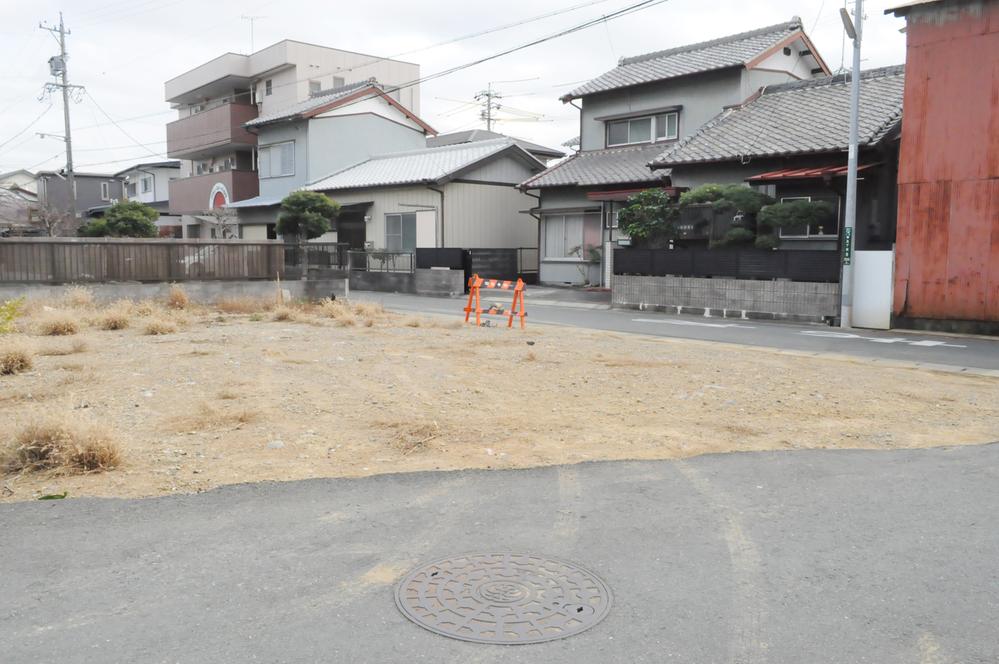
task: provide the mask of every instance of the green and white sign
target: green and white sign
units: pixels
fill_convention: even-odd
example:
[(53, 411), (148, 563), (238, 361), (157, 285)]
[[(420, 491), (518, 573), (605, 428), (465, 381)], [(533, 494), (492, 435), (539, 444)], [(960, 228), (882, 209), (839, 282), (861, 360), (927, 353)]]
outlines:
[(844, 229), (844, 237), (842, 261), (843, 265), (851, 265), (853, 249), (852, 243), (853, 229), (848, 227)]

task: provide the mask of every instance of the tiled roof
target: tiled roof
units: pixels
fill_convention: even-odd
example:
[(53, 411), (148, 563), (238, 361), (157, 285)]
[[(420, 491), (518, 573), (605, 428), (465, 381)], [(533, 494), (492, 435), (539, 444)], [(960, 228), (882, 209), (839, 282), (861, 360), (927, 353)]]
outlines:
[[(692, 135), (656, 157), (652, 165), (659, 167), (687, 163), (727, 161), (743, 158), (842, 151), (849, 145), (850, 81), (846, 74), (771, 86), (758, 97), (738, 107), (725, 111)], [(877, 144), (901, 119), (904, 82), (904, 65), (862, 71), (859, 126), (860, 146)]]
[(566, 153), (519, 138), (511, 137), (496, 132), (480, 129), (474, 129), (427, 137), (427, 147), (437, 147), (475, 142), (480, 141), (503, 138), (509, 138), (525, 150), (533, 154), (537, 154), (550, 158), (559, 158), (564, 157)]
[(657, 181), (661, 179), (660, 175), (650, 171), (647, 165), (651, 159), (662, 152), (662, 144), (646, 144), (641, 145), (580, 152), (557, 164), (521, 184), (521, 188), (527, 189), (566, 186), (592, 186)]
[(382, 88), (373, 78), (369, 80), (353, 83), (327, 91), (273, 113), (260, 116), (243, 124), (247, 127), (254, 127), (301, 116), (311, 111), (344, 98), (362, 89), (369, 87)]
[(305, 190), (322, 191), (396, 185), (417, 184), (446, 181), (451, 175), (508, 149), (512, 149), (541, 169), (542, 164), (518, 146), (511, 138), (499, 139), (409, 151), (376, 156), (352, 166), (305, 186)]
[(796, 32), (803, 30), (800, 19), (796, 17), (791, 21), (713, 40), (622, 59), (617, 67), (575, 89), (561, 98), (566, 101), (591, 94), (702, 72), (743, 65)]

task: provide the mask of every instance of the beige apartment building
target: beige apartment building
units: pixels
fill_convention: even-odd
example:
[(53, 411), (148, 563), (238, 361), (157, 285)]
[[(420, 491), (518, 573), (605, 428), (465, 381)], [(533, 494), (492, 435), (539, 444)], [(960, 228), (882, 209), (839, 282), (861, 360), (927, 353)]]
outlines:
[(284, 40), (249, 55), (227, 53), (165, 82), (165, 98), (178, 113), (178, 119), (167, 125), (167, 156), (181, 161), (179, 177), (169, 183), (169, 213), (182, 215), (184, 237), (211, 237), (214, 229), (210, 210), (258, 196), (260, 192), (258, 173), (258, 138), (243, 125), (259, 117), (280, 113), (322, 92), (375, 78), (390, 97), (415, 113), (419, 112), (419, 86), (408, 84), (419, 79), (419, 65), (290, 40)]

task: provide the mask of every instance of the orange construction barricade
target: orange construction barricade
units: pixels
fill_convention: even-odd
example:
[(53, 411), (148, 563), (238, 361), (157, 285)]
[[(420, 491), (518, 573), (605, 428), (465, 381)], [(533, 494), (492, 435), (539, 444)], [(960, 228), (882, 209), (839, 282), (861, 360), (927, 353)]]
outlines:
[[(519, 277), (516, 282), (508, 280), (484, 279), (475, 274), (469, 280), (469, 294), (467, 306), (463, 309), (466, 313), (465, 322), (469, 322), (470, 316), (473, 311), (476, 315), (475, 322), (476, 326), (482, 326), (481, 315), (505, 315), (508, 319), (508, 328), (512, 327), (514, 316), (519, 317), (521, 330), (525, 328), (525, 320), (526, 314), (524, 300), (525, 283)], [(513, 300), (510, 308), (507, 312), (502, 307), (493, 305), (486, 310), (482, 310), (480, 292), (481, 288), (504, 290), (513, 290)]]

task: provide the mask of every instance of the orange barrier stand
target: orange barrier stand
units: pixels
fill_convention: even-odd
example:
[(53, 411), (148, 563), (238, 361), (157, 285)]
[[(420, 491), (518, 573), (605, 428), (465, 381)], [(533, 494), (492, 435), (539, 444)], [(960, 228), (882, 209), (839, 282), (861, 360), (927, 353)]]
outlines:
[[(476, 314), (475, 325), (482, 326), (481, 315), (506, 315), (508, 319), (508, 328), (512, 328), (514, 316), (519, 317), (521, 330), (525, 328), (525, 320), (526, 314), (524, 300), (525, 283), (519, 277), (516, 282), (506, 280), (484, 279), (475, 274), (469, 280), (469, 293), (468, 302), (464, 310), (466, 314), (464, 322), (468, 323), (472, 312)], [(513, 290), (513, 299), (510, 309), (506, 312), (500, 307), (492, 306), (484, 311), (481, 306), (480, 288), (504, 290)]]

